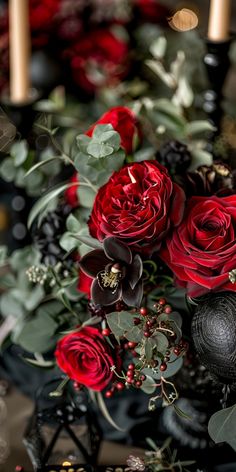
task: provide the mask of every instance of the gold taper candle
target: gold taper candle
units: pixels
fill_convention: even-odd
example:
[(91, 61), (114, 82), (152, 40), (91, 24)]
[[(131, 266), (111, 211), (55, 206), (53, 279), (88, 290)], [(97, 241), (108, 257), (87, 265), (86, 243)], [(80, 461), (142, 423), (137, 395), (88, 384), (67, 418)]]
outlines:
[(214, 41), (223, 41), (229, 39), (230, 25), (230, 18), (231, 4), (231, 0), (211, 0), (210, 5), (209, 19), (208, 28), (208, 39)]
[(9, 0), (9, 22), (10, 72), (10, 99), (12, 103), (25, 103), (29, 98), (30, 83), (29, 74), (30, 44), (29, 8), (28, 0)]

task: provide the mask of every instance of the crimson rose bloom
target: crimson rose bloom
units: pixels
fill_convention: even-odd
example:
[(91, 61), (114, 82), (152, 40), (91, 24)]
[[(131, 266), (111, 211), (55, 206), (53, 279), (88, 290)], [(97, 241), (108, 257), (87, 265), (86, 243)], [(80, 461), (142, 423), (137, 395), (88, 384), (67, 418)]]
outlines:
[(106, 86), (112, 84), (116, 84), (118, 79), (121, 79), (127, 71), (127, 59), (128, 49), (127, 45), (124, 41), (117, 37), (110, 31), (106, 29), (102, 29), (88, 33), (80, 39), (78, 41), (74, 46), (66, 51), (64, 56), (69, 58), (71, 63), (72, 73), (74, 81), (84, 90), (89, 93), (94, 93), (97, 88)]
[(141, 16), (142, 21), (145, 21), (155, 23), (162, 22), (166, 22), (166, 19), (170, 13), (168, 9), (163, 5), (162, 5), (156, 0), (134, 0), (134, 5), (138, 8), (138, 12)]
[(58, 342), (55, 356), (59, 367), (63, 371), (72, 379), (83, 385), (96, 391), (100, 391), (105, 388), (112, 378), (113, 374), (110, 368), (114, 365), (114, 361), (111, 355), (109, 347), (104, 338), (98, 329), (93, 327), (83, 327), (80, 331), (69, 334), (64, 337)]
[(159, 248), (163, 239), (172, 226), (176, 226), (180, 223), (183, 215), (185, 197), (183, 191), (171, 179), (165, 167), (155, 161), (143, 161), (143, 162), (126, 165), (119, 171), (114, 173), (106, 184), (100, 188), (97, 194), (89, 222), (90, 235), (102, 241), (106, 236), (114, 236), (140, 253), (148, 255)]
[(66, 202), (73, 208), (77, 207), (79, 204), (78, 196), (77, 191), (79, 184), (78, 174), (76, 173), (71, 177), (70, 182), (71, 183), (78, 183), (78, 185), (74, 185), (70, 187), (66, 190), (64, 195), (65, 195)]
[(95, 126), (99, 124), (111, 124), (115, 130), (120, 134), (121, 140), (121, 145), (128, 155), (134, 151), (135, 137), (140, 138), (140, 130), (137, 119), (133, 111), (126, 107), (121, 106), (117, 106), (104, 113), (98, 121), (90, 127), (86, 134), (89, 136), (92, 136)]
[(79, 270), (79, 278), (78, 282), (77, 289), (85, 294), (86, 294), (89, 299), (91, 298), (91, 287), (93, 280), (93, 278), (92, 278), (87, 275), (81, 270)]
[(220, 198), (215, 196), (209, 197), (192, 197), (189, 201), (185, 218), (181, 224), (167, 240), (166, 246), (161, 252), (161, 256), (177, 277), (177, 282), (186, 287), (187, 291), (190, 296), (199, 296), (210, 290), (220, 291), (227, 290), (236, 291), (236, 284), (232, 284), (229, 280), (229, 272), (236, 267), (236, 195)]

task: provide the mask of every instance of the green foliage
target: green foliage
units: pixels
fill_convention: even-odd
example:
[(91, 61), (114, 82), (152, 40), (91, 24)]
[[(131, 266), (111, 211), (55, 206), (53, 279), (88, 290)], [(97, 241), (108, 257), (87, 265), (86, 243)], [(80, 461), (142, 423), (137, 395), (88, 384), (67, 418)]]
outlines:
[(27, 142), (23, 140), (13, 143), (10, 149), (10, 155), (3, 159), (0, 166), (0, 176), (7, 182), (13, 182), (18, 187), (25, 188), (28, 195), (33, 196), (37, 196), (41, 194), (42, 185), (47, 186), (48, 179), (54, 177), (59, 173), (61, 166), (58, 157), (54, 157), (52, 148), (48, 148), (42, 151), (40, 155), (29, 149)]
[[(13, 341), (18, 344), (27, 351), (33, 353), (35, 352), (44, 353), (54, 348), (56, 339), (54, 335), (57, 328), (57, 324), (55, 320), (45, 311), (41, 309), (40, 313), (36, 312), (32, 317), (27, 319), (25, 323), (21, 323), (21, 328), (14, 333), (13, 337)], [(34, 337), (33, 333), (38, 333)]]
[(77, 143), (78, 151), (74, 157), (74, 164), (76, 169), (79, 173), (81, 185), (78, 188), (80, 204), (87, 208), (91, 208), (97, 191), (109, 178), (113, 172), (120, 169), (124, 163), (125, 155), (124, 151), (120, 147), (120, 138), (119, 133), (116, 132), (111, 125), (97, 125), (94, 130), (92, 138), (82, 135), (77, 136)]

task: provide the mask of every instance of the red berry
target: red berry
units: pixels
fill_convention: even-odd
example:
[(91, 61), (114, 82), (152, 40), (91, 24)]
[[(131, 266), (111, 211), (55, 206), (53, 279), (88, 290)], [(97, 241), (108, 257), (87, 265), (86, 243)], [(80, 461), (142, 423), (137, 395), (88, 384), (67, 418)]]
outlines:
[(170, 314), (172, 311), (172, 307), (170, 305), (166, 305), (164, 309), (165, 314)]
[(137, 356), (138, 358), (138, 353), (136, 351), (132, 350), (131, 352), (132, 356), (136, 358)]
[(125, 387), (124, 383), (120, 382), (117, 382), (116, 385), (116, 387), (118, 391), (122, 391)]
[(126, 377), (133, 378), (134, 376), (134, 371), (132, 370), (128, 370), (126, 375), (128, 376)]
[(135, 386), (139, 388), (140, 387), (142, 386), (142, 381), (141, 380), (137, 380), (135, 383)]
[(106, 328), (102, 329), (102, 335), (105, 336), (109, 336), (111, 334), (111, 330), (109, 328)]
[(74, 381), (73, 384), (73, 386), (75, 390), (79, 390), (80, 388), (80, 384), (78, 382)]
[(24, 472), (24, 470), (23, 466), (17, 465), (15, 468), (15, 472)]
[(144, 331), (144, 333), (143, 333), (145, 337), (150, 337), (151, 335), (150, 331)]
[(147, 316), (148, 314), (148, 309), (145, 307), (141, 307), (140, 310), (140, 314), (143, 316)]
[(134, 370), (135, 369), (135, 365), (132, 363), (131, 362), (128, 366), (128, 370)]
[(146, 375), (142, 374), (140, 378), (141, 378), (142, 381), (145, 381), (146, 379)]
[(141, 322), (140, 318), (135, 317), (133, 321), (134, 323), (134, 325), (139, 325)]
[(160, 366), (160, 371), (162, 371), (162, 372), (166, 370), (167, 368), (167, 364), (164, 362), (162, 362)]
[(126, 377), (126, 382), (129, 384), (133, 384), (135, 380), (132, 378), (128, 377), (127, 379)]
[(179, 347), (175, 347), (173, 350), (174, 353), (177, 357), (180, 353), (180, 348)]
[(110, 390), (109, 390), (105, 392), (105, 397), (107, 398), (111, 398), (113, 396), (113, 392)]
[(129, 347), (128, 343), (125, 343), (124, 346), (123, 346), (125, 350), (129, 349)]
[(132, 349), (136, 347), (138, 343), (130, 341), (128, 343), (128, 347)]
[(165, 305), (166, 303), (166, 302), (165, 298), (160, 298), (158, 302), (160, 306), (161, 305)]

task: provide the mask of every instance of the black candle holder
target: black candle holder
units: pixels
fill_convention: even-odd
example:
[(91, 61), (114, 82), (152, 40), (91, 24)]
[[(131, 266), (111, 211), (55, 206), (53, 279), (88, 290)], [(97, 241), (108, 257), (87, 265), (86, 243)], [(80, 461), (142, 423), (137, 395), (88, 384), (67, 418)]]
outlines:
[(206, 53), (203, 60), (205, 65), (209, 82), (209, 86), (204, 95), (203, 109), (206, 113), (210, 121), (215, 127), (216, 129), (210, 137), (213, 144), (216, 137), (220, 133), (221, 121), (223, 113), (222, 104), (223, 95), (222, 91), (225, 80), (230, 67), (229, 50), (232, 40), (231, 36), (228, 40), (216, 42), (206, 39)]
[(32, 125), (35, 119), (37, 113), (34, 107), (36, 103), (40, 98), (39, 92), (35, 89), (31, 89), (29, 94), (29, 98), (25, 102), (19, 103), (14, 103), (11, 101), (7, 92), (1, 96), (0, 101), (0, 105), (3, 110), (9, 119), (9, 121), (13, 123), (17, 131), (23, 139), (28, 139), (32, 129)]

